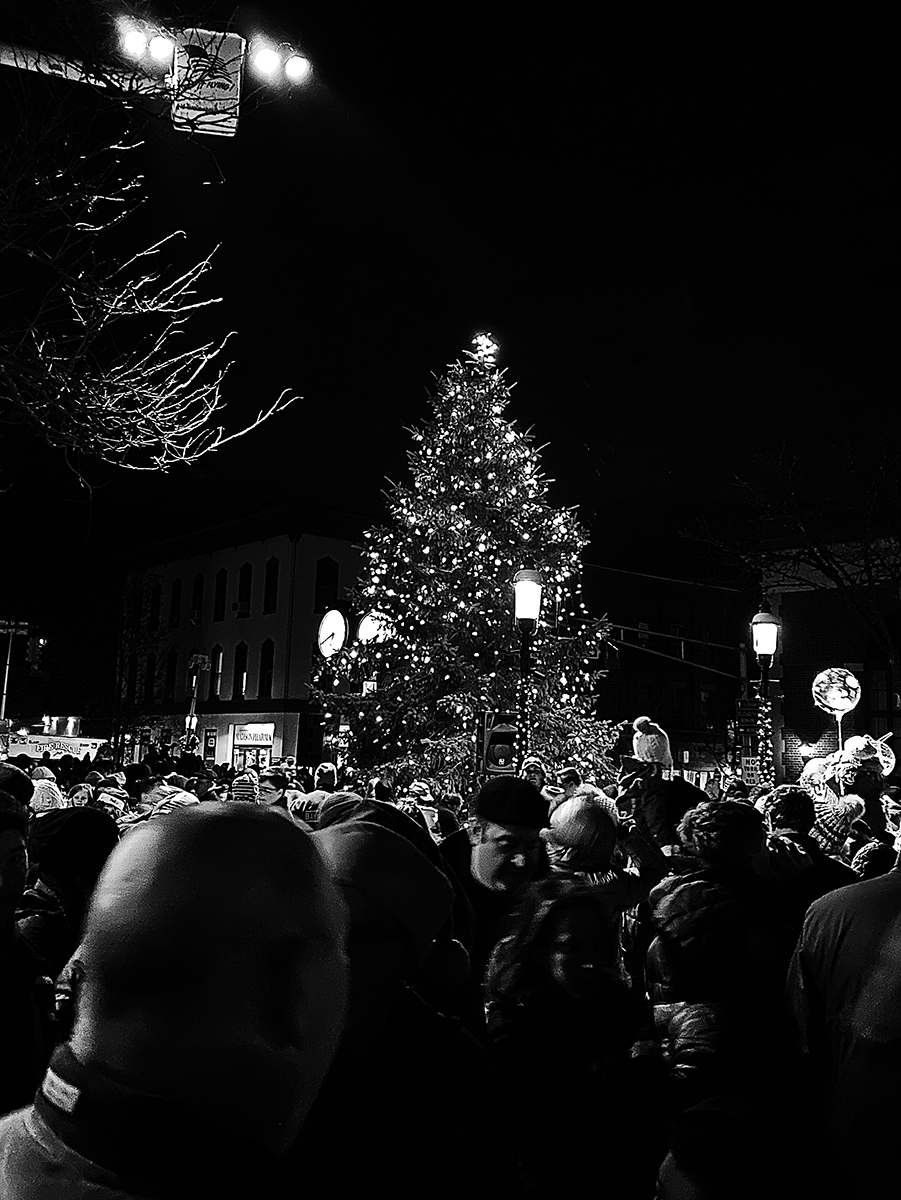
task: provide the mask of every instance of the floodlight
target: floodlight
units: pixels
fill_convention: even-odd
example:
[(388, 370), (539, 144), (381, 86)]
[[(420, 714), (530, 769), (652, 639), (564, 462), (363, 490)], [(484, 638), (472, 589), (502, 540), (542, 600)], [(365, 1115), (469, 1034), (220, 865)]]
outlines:
[(312, 65), (303, 55), (295, 54), (289, 58), (285, 64), (285, 74), (292, 82), (299, 83), (308, 78), (312, 70)]
[(263, 48), (256, 53), (253, 60), (255, 69), (262, 74), (267, 75), (272, 75), (281, 67), (281, 60), (279, 54), (274, 50), (270, 48)]
[(148, 49), (151, 56), (158, 62), (165, 62), (171, 59), (174, 49), (174, 44), (172, 40), (161, 34), (157, 34), (149, 42)]
[(142, 57), (147, 48), (147, 38), (144, 32), (139, 29), (134, 28), (129, 30), (124, 35), (122, 39), (122, 50), (131, 57), (138, 58)]

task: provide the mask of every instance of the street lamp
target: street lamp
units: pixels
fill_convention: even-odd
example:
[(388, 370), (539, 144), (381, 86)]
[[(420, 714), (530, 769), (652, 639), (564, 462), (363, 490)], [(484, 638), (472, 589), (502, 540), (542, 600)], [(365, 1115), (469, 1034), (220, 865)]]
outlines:
[(776, 652), (781, 624), (776, 616), (768, 610), (762, 610), (753, 617), (750, 624), (754, 651), (758, 659), (760, 670), (759, 692), (762, 699), (766, 699), (768, 695), (769, 672), (773, 657)]
[(522, 699), (521, 706), (527, 746), (530, 740), (528, 693), (528, 681), (531, 670), (531, 647), (540, 614), (543, 582), (540, 573), (532, 567), (525, 567), (517, 572), (513, 578), (514, 600), (514, 616), (518, 627), (520, 639), (520, 675)]

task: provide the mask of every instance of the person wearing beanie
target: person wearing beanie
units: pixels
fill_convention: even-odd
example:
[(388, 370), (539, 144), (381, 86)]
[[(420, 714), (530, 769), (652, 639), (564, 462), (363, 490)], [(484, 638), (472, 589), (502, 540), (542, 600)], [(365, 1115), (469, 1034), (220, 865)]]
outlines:
[(42, 780), (40, 779), (56, 781), (56, 775), (52, 769), (45, 765), (41, 764), (33, 768), (31, 772), (31, 777), (33, 781)]
[(65, 801), (54, 779), (41, 776), (34, 779), (33, 784), (34, 789), (31, 804), (32, 809), (38, 817), (55, 809), (64, 807)]
[(527, 883), (548, 873), (547, 854), (539, 833), (548, 821), (548, 802), (534, 784), (512, 775), (490, 777), (470, 802), (470, 813), (464, 828), (443, 840), (441, 850), (464, 885), (475, 916), (475, 936), (469, 949), (474, 983), (480, 987), (486, 966), (494, 946), (504, 934), (509, 916)]
[(283, 1176), (285, 1150), (295, 1141), (333, 1058), (342, 1029), (346, 1002), (345, 916), (342, 902), (310, 837), (260, 806), (208, 803), (141, 826), (115, 849), (97, 883), (78, 956), (83, 971), (71, 1038), (56, 1049), (34, 1103), (0, 1121), (0, 1194), (7, 1200), (80, 1200), (87, 1195), (118, 1200), (225, 1198), (295, 1195)]
[(648, 716), (639, 716), (633, 723), (633, 756), (643, 762), (656, 762), (661, 764), (663, 778), (668, 779), (672, 777), (673, 761), (668, 734)]
[(35, 955), (45, 963), (45, 973), (52, 979), (56, 978), (78, 946), (87, 905), (102, 867), (118, 841), (118, 830), (112, 816), (95, 809), (80, 807), (56, 810), (47, 814), (35, 823), (29, 838), (29, 855), (36, 877), (21, 898), (16, 914), (19, 933)]
[(496, 1138), (472, 1137), (475, 1130), (503, 1128), (504, 1116), (497, 1113), (498, 1083), (486, 1052), (456, 1020), (440, 1015), (412, 989), (435, 953), (437, 937), (450, 916), (454, 893), (445, 876), (406, 837), (368, 821), (351, 820), (319, 828), (313, 837), (342, 892), (349, 915), (350, 998), (346, 1031), (339, 1052), (305, 1127), (289, 1155), (298, 1183), (308, 1174), (310, 1158), (341, 1163), (340, 1194), (357, 1195), (371, 1189), (373, 1180), (385, 1181), (396, 1200), (435, 1196), (508, 1197), (518, 1171), (511, 1138), (499, 1147)]

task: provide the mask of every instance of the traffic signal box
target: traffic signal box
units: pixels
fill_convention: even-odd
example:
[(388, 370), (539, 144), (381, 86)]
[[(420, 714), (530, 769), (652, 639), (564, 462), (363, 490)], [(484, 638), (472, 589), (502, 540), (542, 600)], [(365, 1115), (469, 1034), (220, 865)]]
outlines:
[(481, 773), (491, 776), (515, 774), (519, 734), (518, 713), (485, 711), (479, 714), (478, 766)]

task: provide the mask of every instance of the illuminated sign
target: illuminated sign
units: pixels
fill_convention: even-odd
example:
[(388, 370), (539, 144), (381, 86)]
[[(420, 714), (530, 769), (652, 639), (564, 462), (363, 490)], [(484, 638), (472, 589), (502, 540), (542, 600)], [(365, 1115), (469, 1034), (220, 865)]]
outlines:
[(272, 745), (274, 738), (275, 727), (274, 723), (257, 723), (253, 724), (242, 724), (234, 726), (234, 746), (249, 745)]

